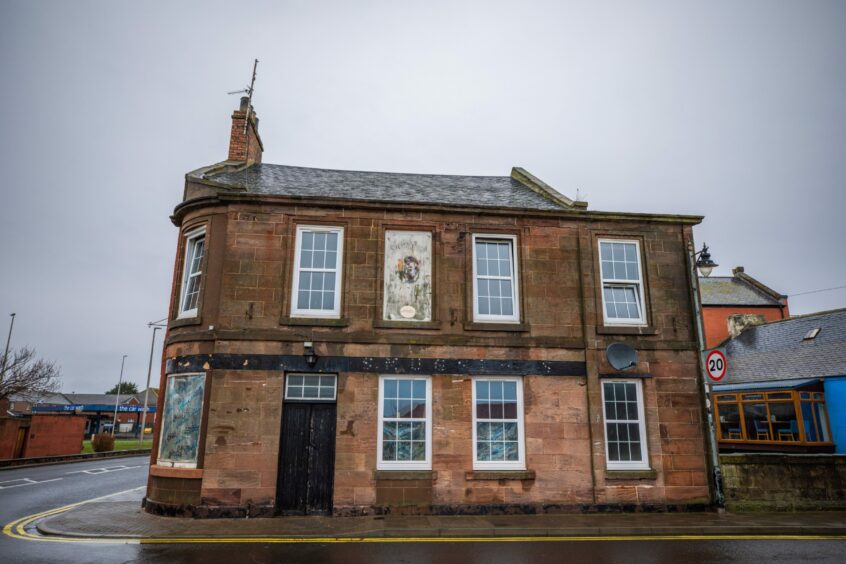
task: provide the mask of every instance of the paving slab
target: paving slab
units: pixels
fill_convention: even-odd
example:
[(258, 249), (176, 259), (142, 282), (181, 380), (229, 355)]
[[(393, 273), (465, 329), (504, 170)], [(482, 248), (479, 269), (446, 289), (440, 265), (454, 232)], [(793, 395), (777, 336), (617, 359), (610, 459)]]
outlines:
[(754, 535), (846, 535), (846, 512), (760, 513), (716, 513), (557, 514), (531, 515), (452, 516), (287, 517), (242, 519), (197, 519), (154, 516), (142, 510), (138, 499), (125, 496), (105, 501), (90, 502), (40, 521), (35, 525), (42, 534), (84, 538), (159, 538), (270, 537), (282, 538), (363, 537), (401, 538), (420, 537), (479, 537), (606, 536)]

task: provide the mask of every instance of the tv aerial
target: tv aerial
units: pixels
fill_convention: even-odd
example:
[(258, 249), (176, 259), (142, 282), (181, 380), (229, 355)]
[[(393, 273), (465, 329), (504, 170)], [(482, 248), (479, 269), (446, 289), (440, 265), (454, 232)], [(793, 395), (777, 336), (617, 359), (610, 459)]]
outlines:
[(246, 134), (252, 107), (251, 103), (256, 76), (257, 65), (259, 60), (255, 58), (253, 68), (251, 81), (249, 86), (241, 90), (233, 91), (227, 93), (228, 95), (239, 94), (247, 94), (248, 99), (247, 110), (244, 126), (244, 134)]

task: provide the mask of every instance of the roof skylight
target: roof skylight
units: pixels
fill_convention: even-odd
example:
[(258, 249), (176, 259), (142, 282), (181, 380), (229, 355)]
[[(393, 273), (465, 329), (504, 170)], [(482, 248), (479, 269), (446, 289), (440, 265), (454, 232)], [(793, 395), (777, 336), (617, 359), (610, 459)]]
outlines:
[(821, 329), (821, 328), (817, 327), (812, 329), (807, 332), (803, 338), (803, 340), (813, 340), (819, 333)]

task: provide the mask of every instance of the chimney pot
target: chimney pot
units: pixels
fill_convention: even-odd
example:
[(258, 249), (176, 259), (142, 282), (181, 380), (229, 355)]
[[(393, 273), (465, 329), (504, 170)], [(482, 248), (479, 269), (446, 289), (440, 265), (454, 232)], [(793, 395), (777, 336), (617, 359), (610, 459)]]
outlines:
[(240, 104), (239, 111), (244, 112), (246, 112), (248, 108), (249, 104), (249, 97), (243, 95), (240, 99)]

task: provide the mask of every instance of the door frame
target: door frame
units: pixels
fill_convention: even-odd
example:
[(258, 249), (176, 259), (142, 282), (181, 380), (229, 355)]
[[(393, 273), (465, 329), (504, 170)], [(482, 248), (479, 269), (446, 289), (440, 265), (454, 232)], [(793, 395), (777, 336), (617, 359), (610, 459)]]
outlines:
[[(284, 511), (281, 504), (282, 490), (284, 486), (283, 467), (281, 458), (284, 451), (285, 437), (285, 411), (287, 405), (306, 405), (310, 406), (327, 404), (334, 405), (335, 421), (330, 461), (329, 462), (331, 468), (329, 484), (330, 495), (329, 500), (329, 506), (326, 514), (332, 516), (334, 501), (334, 488), (337, 430), (337, 404), (338, 374), (334, 374), (298, 372), (291, 372), (284, 375), (282, 399), (282, 412), (280, 418), (280, 431), (279, 446), (277, 456), (277, 473), (274, 515), (278, 516), (291, 515), (303, 515), (298, 511)], [(332, 398), (288, 398), (288, 384), (290, 376), (331, 376), (335, 378), (334, 387), (334, 393)], [(306, 507), (305, 515), (309, 515)]]

